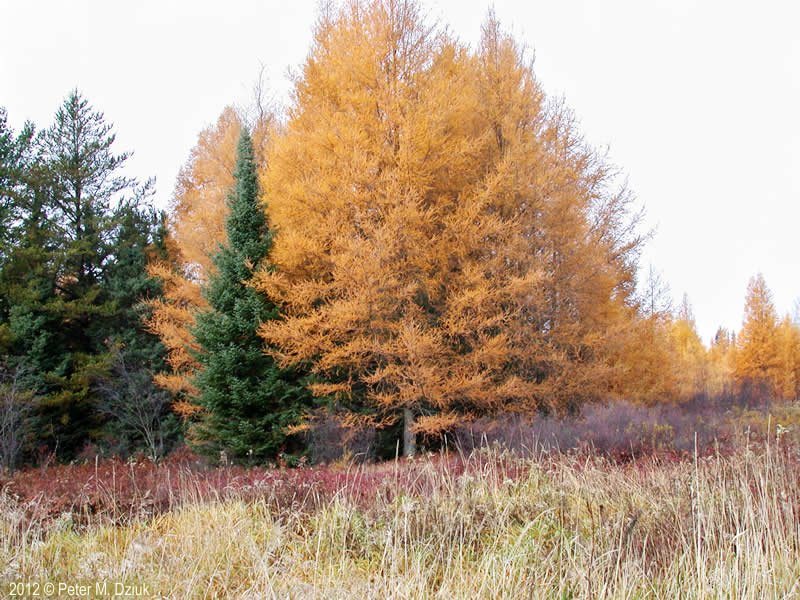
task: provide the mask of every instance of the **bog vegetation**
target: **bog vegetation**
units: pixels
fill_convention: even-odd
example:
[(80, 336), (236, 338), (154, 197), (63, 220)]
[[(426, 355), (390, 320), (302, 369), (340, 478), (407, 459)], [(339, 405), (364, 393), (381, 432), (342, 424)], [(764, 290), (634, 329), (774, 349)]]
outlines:
[(227, 108), (203, 133), (182, 169), (168, 211), (154, 210), (151, 184), (125, 176), (126, 152), (117, 150), (112, 124), (77, 89), (69, 93), (45, 129), (30, 123), (14, 133), (0, 107), (0, 581), (115, 579), (170, 597), (698, 597), (791, 597), (800, 592), (799, 463), (800, 314), (779, 316), (764, 278), (756, 273), (745, 291), (742, 329), (719, 330), (708, 347), (698, 337), (688, 297), (674, 307), (667, 283), (638, 260), (649, 233), (642, 230), (637, 204), (614, 165), (584, 141), (566, 104), (545, 95), (524, 45), (506, 33), (490, 11), (475, 47), (465, 45), (413, 0), (357, 0), (323, 4), (287, 110)]
[(191, 457), (174, 455), (157, 465), (149, 461), (55, 466), (0, 479), (0, 580), (7, 594), (22, 583), (41, 586), (52, 580), (88, 585), (94, 594), (97, 581), (147, 588), (148, 597), (189, 598), (515, 598), (794, 598), (798, 593), (800, 528), (800, 466), (796, 436), (773, 426), (757, 432), (734, 428), (734, 452), (694, 452), (689, 460), (657, 454), (621, 464), (595, 452), (554, 453), (538, 450), (526, 456), (489, 446), (465, 456), (458, 453), (343, 469), (244, 469), (238, 466), (198, 471)]

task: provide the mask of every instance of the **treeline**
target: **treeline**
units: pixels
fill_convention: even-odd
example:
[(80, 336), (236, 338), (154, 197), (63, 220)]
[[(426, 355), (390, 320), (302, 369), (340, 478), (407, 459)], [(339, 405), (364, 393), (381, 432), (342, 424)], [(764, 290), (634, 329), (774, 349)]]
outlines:
[(470, 49), (445, 29), (427, 22), (413, 0), (366, 0), (322, 9), (286, 115), (259, 108), (246, 117), (229, 108), (203, 133), (182, 171), (166, 218), (149, 207), (148, 187), (118, 175), (127, 155), (112, 155), (113, 132), (76, 92), (68, 98), (49, 130), (2, 131), (2, 351), (6, 356), (4, 396), (16, 398), (18, 430), (33, 437), (17, 440), (31, 460), (38, 446), (70, 458), (89, 442), (115, 452), (144, 448), (157, 457), (184, 432), (189, 442), (207, 453), (245, 462), (297, 458), (316, 445), (352, 446), (364, 438), (390, 456), (399, 442), (408, 454), (421, 442), (433, 448), (463, 422), (505, 413), (576, 414), (585, 404), (620, 399), (648, 404), (747, 392), (796, 399), (800, 390), (800, 329), (788, 319), (779, 321), (764, 281), (756, 277), (748, 290), (743, 328), (736, 336), (721, 330), (709, 350), (698, 339), (688, 300), (675, 312), (655, 272), (637, 283), (643, 235), (632, 198), (604, 157), (584, 143), (569, 109), (545, 95), (523, 48), (489, 14), (478, 46)]
[(760, 273), (750, 279), (744, 299), (742, 328), (737, 332), (720, 327), (707, 348), (697, 333), (692, 308), (686, 295), (679, 306), (672, 307), (667, 288), (651, 268), (644, 282), (638, 324), (638, 342), (631, 346), (629, 358), (621, 367), (631, 376), (628, 397), (648, 404), (683, 401), (701, 398), (737, 397), (760, 404), (766, 401), (795, 401), (800, 399), (800, 301), (796, 306), (794, 315), (779, 316), (768, 286)]

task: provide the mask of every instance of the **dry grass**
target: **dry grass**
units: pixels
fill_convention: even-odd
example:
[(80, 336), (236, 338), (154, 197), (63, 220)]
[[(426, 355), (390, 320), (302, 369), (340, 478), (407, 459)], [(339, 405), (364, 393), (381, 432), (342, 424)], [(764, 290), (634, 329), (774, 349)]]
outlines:
[(359, 469), (365, 477), (381, 470), (389, 484), (376, 486), (367, 502), (347, 488), (360, 486), (358, 477), (351, 477), (340, 491), (309, 510), (295, 510), (264, 497), (224, 497), (218, 501), (186, 502), (166, 513), (121, 525), (97, 523), (85, 529), (75, 527), (67, 517), (49, 523), (46, 533), (23, 521), (20, 507), (6, 493), (0, 519), (0, 582), (125, 582), (146, 587), (152, 594), (169, 598), (555, 598), (800, 598), (800, 462), (797, 448), (774, 439), (756, 447), (746, 445), (733, 454), (680, 460), (655, 457), (620, 465), (592, 455), (542, 455), (520, 459), (496, 448), (473, 452), (463, 468), (450, 471), (436, 458)]

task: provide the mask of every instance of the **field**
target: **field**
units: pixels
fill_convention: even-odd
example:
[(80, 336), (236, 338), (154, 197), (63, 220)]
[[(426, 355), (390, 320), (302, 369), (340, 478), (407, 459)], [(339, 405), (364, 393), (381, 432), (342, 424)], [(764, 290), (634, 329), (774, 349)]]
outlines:
[[(110, 460), (32, 469), (0, 479), (0, 576), (3, 597), (112, 597), (114, 590), (136, 597), (179, 598), (554, 598), (800, 598), (800, 449), (790, 428), (771, 422), (763, 431), (741, 430), (724, 444), (689, 451), (661, 450), (622, 458), (588, 449), (511, 452), (496, 444), (466, 453), (453, 452), (373, 465), (338, 464), (305, 469), (208, 468), (191, 455), (176, 455), (157, 466), (147, 461)], [(44, 594), (47, 583), (56, 586), (52, 595)]]

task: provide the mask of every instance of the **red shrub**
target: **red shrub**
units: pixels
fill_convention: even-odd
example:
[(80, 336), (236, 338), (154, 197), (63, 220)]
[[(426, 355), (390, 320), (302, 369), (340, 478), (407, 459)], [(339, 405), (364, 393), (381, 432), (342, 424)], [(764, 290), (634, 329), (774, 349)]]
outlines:
[(276, 469), (229, 467), (209, 469), (201, 458), (184, 452), (157, 465), (146, 459), (125, 462), (118, 458), (71, 465), (57, 465), (17, 472), (10, 476), (0, 477), (0, 490), (24, 511), (26, 522), (20, 526), (39, 525), (44, 531), (50, 523), (68, 512), (75, 527), (84, 527), (93, 523), (122, 523), (159, 514), (183, 504), (237, 498), (247, 501), (257, 499), (267, 502), (277, 518), (289, 514), (306, 514), (339, 497), (366, 509), (379, 498), (390, 501), (399, 494), (427, 496), (456, 480), (459, 475), (468, 470), (483, 478), (514, 479), (522, 474), (521, 462), (476, 453), (471, 459), (444, 455), (428, 460), (416, 460), (357, 467), (345, 472), (328, 468)]

